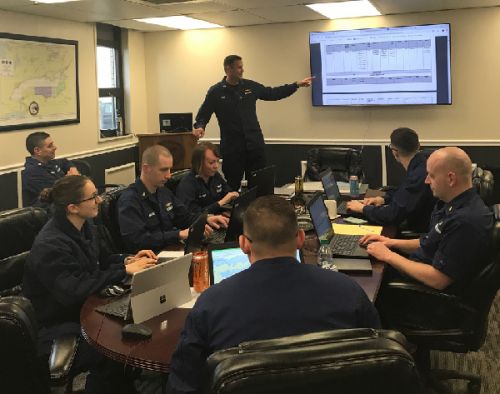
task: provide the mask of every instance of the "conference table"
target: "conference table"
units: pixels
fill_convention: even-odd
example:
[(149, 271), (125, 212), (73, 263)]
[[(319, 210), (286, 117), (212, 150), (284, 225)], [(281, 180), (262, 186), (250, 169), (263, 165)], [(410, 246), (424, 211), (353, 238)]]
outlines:
[[(159, 316), (153, 318), (143, 323), (152, 330), (152, 338), (147, 340), (123, 340), (121, 334), (121, 329), (127, 322), (95, 311), (96, 307), (112, 301), (113, 298), (94, 295), (87, 299), (81, 311), (80, 318), (83, 336), (88, 342), (106, 356), (123, 364), (158, 372), (167, 373), (169, 369), (169, 364), (183, 328), (186, 317), (190, 310), (189, 308), (176, 308)], [(380, 262), (372, 260), (373, 272), (369, 275), (350, 275), (364, 290), (371, 301), (375, 301), (382, 279), (384, 264)], [(303, 249), (304, 263), (309, 264), (316, 264), (319, 244), (317, 237), (309, 233), (306, 237), (306, 241)], [(384, 228), (383, 234), (389, 236), (395, 236), (395, 227)]]

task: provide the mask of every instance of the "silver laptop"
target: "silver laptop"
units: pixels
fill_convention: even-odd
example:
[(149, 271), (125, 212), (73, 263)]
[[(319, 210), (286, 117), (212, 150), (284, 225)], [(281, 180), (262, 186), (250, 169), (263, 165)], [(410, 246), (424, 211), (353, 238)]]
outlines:
[(192, 254), (188, 254), (183, 256), (152, 267), (136, 273), (132, 277), (130, 294), (122, 297), (110, 303), (97, 307), (96, 310), (102, 313), (118, 317), (127, 320), (133, 320), (134, 323), (140, 323), (166, 312), (189, 301), (191, 297), (188, 275), (191, 262)]

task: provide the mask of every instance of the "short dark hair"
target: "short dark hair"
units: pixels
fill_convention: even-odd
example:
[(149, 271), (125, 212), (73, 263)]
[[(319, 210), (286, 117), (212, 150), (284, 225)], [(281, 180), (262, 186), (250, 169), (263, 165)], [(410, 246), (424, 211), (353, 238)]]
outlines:
[(205, 157), (205, 153), (207, 150), (211, 150), (217, 158), (221, 158), (216, 146), (210, 142), (202, 142), (197, 144), (193, 150), (191, 165), (193, 170), (196, 174), (200, 174), (203, 164)]
[(55, 212), (66, 213), (66, 208), (69, 204), (73, 204), (77, 203), (84, 198), (84, 194), (83, 190), (85, 186), (90, 180), (89, 178), (83, 175), (68, 175), (57, 180), (52, 188), (47, 188), (43, 189), (40, 195), (40, 200), (43, 202), (51, 203), (55, 209)]
[(249, 206), (245, 212), (243, 218), (243, 224), (246, 235), (255, 243), (263, 244), (269, 247), (279, 247), (291, 242), (296, 238), (298, 230), (297, 220), (295, 212), (291, 204), (281, 197), (271, 195), (257, 198)]
[(26, 148), (31, 155), (35, 154), (34, 153), (34, 149), (37, 147), (42, 147), (44, 140), (51, 136), (49, 134), (43, 131), (37, 131), (39, 132), (34, 132), (28, 135), (26, 139)]
[(409, 128), (405, 127), (401, 127), (394, 130), (391, 134), (391, 144), (405, 156), (412, 154), (418, 151), (420, 147), (418, 135), (415, 131)]
[(240, 56), (236, 55), (229, 55), (227, 56), (226, 56), (223, 63), (224, 69), (225, 71), (226, 67), (232, 66), (236, 61), (238, 61), (242, 60), (242, 58)]
[(161, 145), (153, 145), (149, 147), (143, 152), (142, 157), (141, 163), (142, 165), (147, 164), (151, 166), (157, 165), (160, 154), (161, 155), (163, 155), (167, 157), (172, 157), (172, 155), (170, 151), (165, 147)]

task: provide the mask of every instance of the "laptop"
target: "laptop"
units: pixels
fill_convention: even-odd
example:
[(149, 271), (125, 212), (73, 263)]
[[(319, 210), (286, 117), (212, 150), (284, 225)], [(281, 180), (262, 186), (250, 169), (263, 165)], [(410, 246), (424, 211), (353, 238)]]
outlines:
[[(250, 263), (247, 255), (243, 253), (237, 242), (230, 242), (222, 244), (208, 246), (209, 262), (210, 285), (216, 284), (225, 279), (250, 267)], [(296, 259), (303, 264), (303, 258), (301, 250), (297, 250)]]
[(203, 245), (202, 241), (205, 229), (205, 225), (207, 224), (207, 214), (203, 213), (192, 223), (188, 230), (188, 236), (185, 242), (185, 254), (192, 253), (201, 249)]
[(257, 197), (269, 195), (274, 195), (275, 175), (275, 166), (273, 165), (254, 171), (252, 171), (248, 177), (248, 188), (257, 187)]
[(96, 308), (96, 311), (109, 315), (117, 317), (127, 321), (131, 320), (135, 323), (140, 323), (166, 312), (191, 300), (191, 293), (188, 278), (188, 274), (191, 263), (192, 254), (188, 254), (179, 258), (171, 260), (163, 264), (159, 264), (152, 267), (136, 273), (132, 277), (130, 293), (114, 301)]
[(348, 215), (350, 214), (347, 208), (347, 202), (342, 200), (341, 194), (339, 188), (335, 179), (333, 173), (329, 168), (320, 174), (320, 177), (323, 188), (328, 200), (337, 200), (337, 215)]
[(358, 245), (362, 236), (358, 235), (353, 235), (335, 234), (328, 215), (327, 209), (324, 203), (322, 193), (316, 193), (307, 205), (315, 231), (319, 239), (327, 241), (332, 249), (334, 257), (364, 258), (368, 258), (369, 256), (366, 250)]
[(222, 228), (214, 231), (212, 234), (203, 241), (203, 231), (197, 234), (193, 234), (192, 237), (198, 237), (200, 243), (204, 242), (207, 243), (220, 243), (233, 241), (237, 241), (239, 236), (243, 233), (243, 215), (247, 208), (253, 200), (255, 200), (257, 193), (257, 188), (255, 187), (248, 190), (233, 200), (229, 224), (227, 229)]

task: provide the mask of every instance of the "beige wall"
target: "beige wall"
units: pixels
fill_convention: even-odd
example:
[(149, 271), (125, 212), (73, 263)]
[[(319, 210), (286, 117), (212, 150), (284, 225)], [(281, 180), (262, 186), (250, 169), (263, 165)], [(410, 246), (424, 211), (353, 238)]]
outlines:
[[(197, 112), (209, 86), (221, 79), (223, 75), (221, 63), (224, 56), (235, 53), (244, 57), (245, 77), (273, 86), (298, 80), (309, 73), (308, 32), (314, 31), (451, 22), (452, 38), (452, 86), (453, 106), (435, 106), (322, 108), (311, 107), (311, 92), (301, 88), (294, 96), (279, 102), (258, 102), (259, 118), (266, 138), (283, 140), (298, 139), (309, 141), (325, 139), (330, 140), (365, 141), (386, 139), (390, 130), (403, 125), (415, 128), (424, 140), (444, 141), (473, 140), (500, 140), (498, 115), (500, 106), (500, 96), (498, 92), (500, 85), (500, 8), (487, 8), (354, 19), (335, 21), (318, 21), (201, 31), (145, 33), (146, 72), (148, 99), (148, 123), (150, 131), (158, 131), (158, 112)], [(207, 137), (218, 138), (217, 122), (214, 116), (207, 129)]]
[[(80, 124), (75, 124), (44, 128), (52, 136), (58, 147), (57, 156), (63, 156), (84, 154), (98, 150), (112, 148), (132, 142), (133, 138), (118, 139), (112, 142), (99, 142), (98, 107), (98, 95), (96, 79), (95, 36), (95, 28), (93, 24), (78, 23), (18, 13), (0, 11), (0, 31), (28, 35), (77, 40), (78, 42), (80, 113)], [(28, 153), (24, 147), (26, 136), (37, 129), (0, 132), (0, 144), (1, 148), (0, 163), (0, 172), (11, 169), (24, 162), (24, 158)], [(143, 89), (144, 83), (144, 68), (141, 64), (143, 57), (140, 53), (142, 46), (142, 34), (136, 32), (131, 41), (139, 47), (139, 60), (132, 55), (131, 68), (139, 69), (137, 76), (131, 79), (131, 89), (135, 87), (138, 91), (138, 103), (132, 101), (141, 111), (145, 110), (139, 102), (145, 102)], [(140, 119), (133, 118), (132, 125), (143, 127)]]

